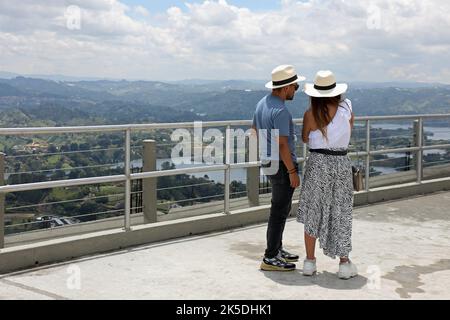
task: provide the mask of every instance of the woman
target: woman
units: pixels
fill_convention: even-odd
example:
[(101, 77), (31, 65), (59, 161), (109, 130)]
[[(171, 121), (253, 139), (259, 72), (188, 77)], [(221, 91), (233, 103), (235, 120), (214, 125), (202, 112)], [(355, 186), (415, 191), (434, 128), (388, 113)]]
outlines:
[(348, 279), (357, 275), (357, 267), (348, 259), (351, 248), (353, 193), (352, 173), (351, 162), (347, 153), (354, 121), (351, 103), (348, 99), (342, 100), (341, 95), (347, 91), (347, 84), (336, 84), (335, 77), (331, 71), (319, 71), (316, 76), (315, 84), (305, 84), (305, 93), (310, 96), (311, 106), (304, 116), (302, 136), (304, 143), (308, 143), (310, 150), (310, 155), (306, 162), (304, 180), (301, 190), (297, 221), (304, 224), (305, 234), (305, 244), (307, 256), (304, 262), (303, 275), (312, 276), (316, 271), (315, 244), (317, 238), (325, 255), (334, 259), (339, 255), (340, 261), (338, 277), (342, 279)]

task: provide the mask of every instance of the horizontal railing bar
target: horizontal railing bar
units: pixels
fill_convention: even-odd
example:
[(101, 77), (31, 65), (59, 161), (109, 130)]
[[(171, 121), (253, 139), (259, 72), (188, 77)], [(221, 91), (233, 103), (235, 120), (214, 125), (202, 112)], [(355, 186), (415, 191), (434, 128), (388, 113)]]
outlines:
[[(172, 201), (163, 202), (159, 203), (161, 205), (179, 203), (184, 202), (188, 202), (198, 200), (209, 199), (211, 198), (222, 197), (225, 195), (223, 194), (219, 194), (217, 195), (209, 196), (193, 198), (189, 199), (178, 200)], [(242, 191), (240, 192), (235, 192), (229, 194), (231, 195), (235, 195), (249, 193), (246, 191)], [(262, 187), (260, 190), (263, 189)]]
[[(415, 120), (421, 118), (426, 119), (430, 119), (449, 118), (450, 120), (450, 114), (419, 114), (415, 115), (402, 115), (380, 116), (359, 116), (355, 117), (355, 122), (360, 122), (369, 120), (374, 121), (380, 121), (384, 120), (388, 121), (403, 120)], [(303, 120), (301, 119), (295, 119), (293, 124), (302, 124)], [(361, 126), (356, 126), (357, 129)]]
[[(392, 167), (388, 167), (378, 166), (375, 167), (380, 167), (385, 168), (397, 170), (398, 169), (411, 168), (411, 169), (415, 166), (412, 164), (411, 164), (407, 166)], [(393, 173), (386, 173), (382, 175), (388, 175)], [(410, 171), (411, 171), (411, 170), (407, 170)]]
[(174, 176), (184, 174), (209, 172), (225, 170), (229, 167), (226, 165), (211, 165), (213, 166), (196, 167), (192, 168), (174, 169), (175, 170), (158, 171), (135, 173), (130, 175), (131, 180), (135, 180), (151, 178), (155, 178), (169, 176)]
[(440, 149), (445, 149), (450, 148), (450, 144), (444, 144), (442, 145), (428, 145), (423, 147), (423, 150), (427, 150)]
[[(108, 132), (116, 132), (125, 131), (128, 129), (139, 131), (161, 129), (195, 128), (194, 122), (182, 122), (178, 123), (164, 123), (142, 124), (113, 125), (93, 126), (58, 127), (41, 127), (19, 128), (0, 128), (0, 135), (28, 135), (33, 134), (40, 135), (38, 134), (73, 133), (85, 133)], [(202, 127), (224, 127), (229, 125), (232, 126), (252, 126), (252, 120), (235, 120), (233, 121), (223, 121), (201, 122)]]
[(80, 202), (99, 199), (108, 198), (124, 197), (124, 196), (123, 192), (122, 194), (114, 194), (102, 196), (92, 197), (83, 198), (68, 200), (53, 202), (41, 203), (32, 205), (28, 205), (16, 207), (8, 207), (5, 209), (6, 211), (24, 209), (38, 207), (45, 206), (49, 206), (53, 205), (70, 203), (75, 202)]
[(444, 163), (449, 163), (450, 161), (450, 160), (439, 160), (441, 161), (428, 162), (424, 162), (424, 166), (431, 165), (429, 164)]
[[(125, 175), (116, 175), (114, 176), (108, 176), (77, 179), (73, 179), (41, 182), (25, 184), (0, 186), (0, 193), (16, 192), (38, 190), (51, 188), (66, 187), (94, 184), (118, 182), (125, 182)], [(217, 171), (226, 170), (227, 165), (216, 165), (214, 166), (210, 166), (178, 169), (172, 170), (147, 172), (131, 174), (131, 180), (162, 177), (193, 173), (199, 173)], [(418, 147), (404, 148), (369, 151), (371, 155), (408, 152), (416, 152), (420, 150), (419, 146)], [(230, 168), (244, 168), (257, 167), (256, 163), (243, 163), (239, 164), (232, 164)], [(368, 154), (365, 152), (353, 152), (348, 154), (351, 156), (364, 156)], [(450, 147), (449, 145), (441, 145), (437, 146), (429, 146), (423, 148), (428, 150), (432, 149), (445, 147)], [(299, 162), (304, 161), (303, 157), (298, 159)]]
[(122, 147), (118, 147), (116, 148), (96, 149), (83, 150), (71, 151), (52, 153), (46, 153), (28, 154), (24, 155), (6, 156), (5, 159), (25, 158), (26, 157), (38, 157), (60, 155), (73, 154), (84, 153), (97, 152), (106, 151), (121, 150), (125, 149)]
[(76, 133), (84, 133), (107, 132), (118, 132), (127, 130), (130, 127), (127, 125), (116, 125), (112, 126), (87, 126), (65, 127), (41, 127), (19, 128), (0, 128), (0, 135), (28, 135), (53, 134)]
[(113, 167), (122, 165), (123, 167), (123, 163), (119, 162), (117, 163), (112, 163), (108, 164), (96, 165), (77, 167), (66, 168), (52, 169), (45, 169), (41, 170), (31, 171), (6, 172), (4, 173), (11, 176), (25, 174), (31, 174), (49, 172), (53, 172), (70, 171), (87, 169), (96, 168), (101, 168), (103, 167), (113, 169)]
[(359, 121), (376, 120), (374, 121), (383, 120), (413, 120), (421, 118), (426, 119), (446, 118), (450, 118), (450, 114), (419, 114), (415, 115), (402, 115), (380, 116), (363, 116), (355, 117), (355, 121)]
[(158, 204), (162, 205), (169, 204), (173, 204), (185, 202), (208, 199), (220, 197), (224, 197), (224, 194), (220, 194), (218, 195), (208, 196), (195, 198), (187, 199), (172, 201), (162, 202)]
[(408, 156), (406, 155), (401, 157), (395, 158), (389, 158), (383, 159), (371, 160), (370, 163), (375, 163), (389, 161), (400, 159), (402, 159), (402, 161), (406, 160)]
[(365, 151), (360, 151), (356, 152), (357, 151), (353, 152), (349, 152), (348, 155), (350, 157), (356, 157), (354, 156), (358, 157), (367, 156), (367, 152)]
[(371, 156), (372, 155), (376, 155), (394, 153), (412, 152), (416, 152), (420, 150), (420, 148), (418, 147), (411, 147), (407, 148), (389, 149), (378, 150), (374, 150), (370, 151)]
[(371, 138), (371, 141), (385, 140), (385, 139), (402, 138), (407, 139), (409, 140), (414, 138), (413, 135), (408, 136), (404, 135), (401, 135), (397, 136), (389, 136), (383, 137)]
[(177, 186), (173, 187), (159, 188), (158, 187), (157, 191), (161, 191), (170, 190), (186, 188), (191, 187), (195, 187), (208, 185), (215, 184), (215, 182), (211, 182), (213, 181), (206, 183), (193, 184), (189, 185)]
[(11, 185), (0, 186), (0, 193), (18, 192), (47, 189), (62, 187), (69, 187), (85, 185), (118, 182), (123, 182), (127, 179), (125, 175), (117, 175), (113, 176), (108, 176), (87, 178), (52, 181), (41, 182), (25, 184)]
[(238, 163), (230, 164), (230, 168), (231, 170), (236, 169), (241, 169), (248, 168), (259, 167), (261, 166), (261, 162), (247, 162), (245, 163)]

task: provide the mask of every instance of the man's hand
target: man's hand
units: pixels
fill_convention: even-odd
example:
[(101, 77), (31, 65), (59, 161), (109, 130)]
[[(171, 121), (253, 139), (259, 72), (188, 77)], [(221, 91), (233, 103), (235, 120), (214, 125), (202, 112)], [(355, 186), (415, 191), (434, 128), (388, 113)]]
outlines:
[(291, 187), (295, 189), (299, 187), (300, 185), (300, 179), (297, 172), (295, 172), (290, 174), (289, 175), (290, 183)]

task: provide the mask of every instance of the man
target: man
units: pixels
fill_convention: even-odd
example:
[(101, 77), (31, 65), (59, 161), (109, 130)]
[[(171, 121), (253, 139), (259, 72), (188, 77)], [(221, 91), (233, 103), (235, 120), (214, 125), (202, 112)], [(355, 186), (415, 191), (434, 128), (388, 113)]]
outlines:
[(272, 93), (263, 98), (257, 105), (253, 120), (253, 129), (259, 132), (260, 157), (264, 172), (270, 179), (272, 186), (272, 197), (270, 215), (267, 231), (267, 246), (263, 260), (261, 264), (261, 269), (267, 271), (290, 271), (295, 270), (296, 266), (293, 262), (298, 261), (299, 257), (284, 250), (282, 246), (282, 238), (286, 220), (291, 210), (292, 198), (295, 189), (299, 187), (300, 181), (298, 170), (297, 157), (295, 153), (295, 128), (291, 114), (285, 105), (285, 100), (293, 100), (299, 87), (298, 83), (306, 79), (297, 75), (293, 66), (283, 65), (272, 70), (272, 81), (266, 84), (267, 88), (272, 89)]

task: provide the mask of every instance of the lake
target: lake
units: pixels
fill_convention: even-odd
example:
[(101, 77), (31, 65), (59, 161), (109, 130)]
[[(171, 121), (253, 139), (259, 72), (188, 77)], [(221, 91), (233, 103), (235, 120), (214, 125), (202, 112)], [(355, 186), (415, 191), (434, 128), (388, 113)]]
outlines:
[[(450, 140), (450, 128), (444, 127), (436, 127), (424, 126), (424, 131), (433, 133), (433, 136), (429, 136), (430, 140)], [(412, 130), (412, 125), (393, 124), (381, 123), (379, 124), (375, 124), (371, 125), (372, 128), (377, 129), (395, 130), (396, 129), (408, 129)]]

